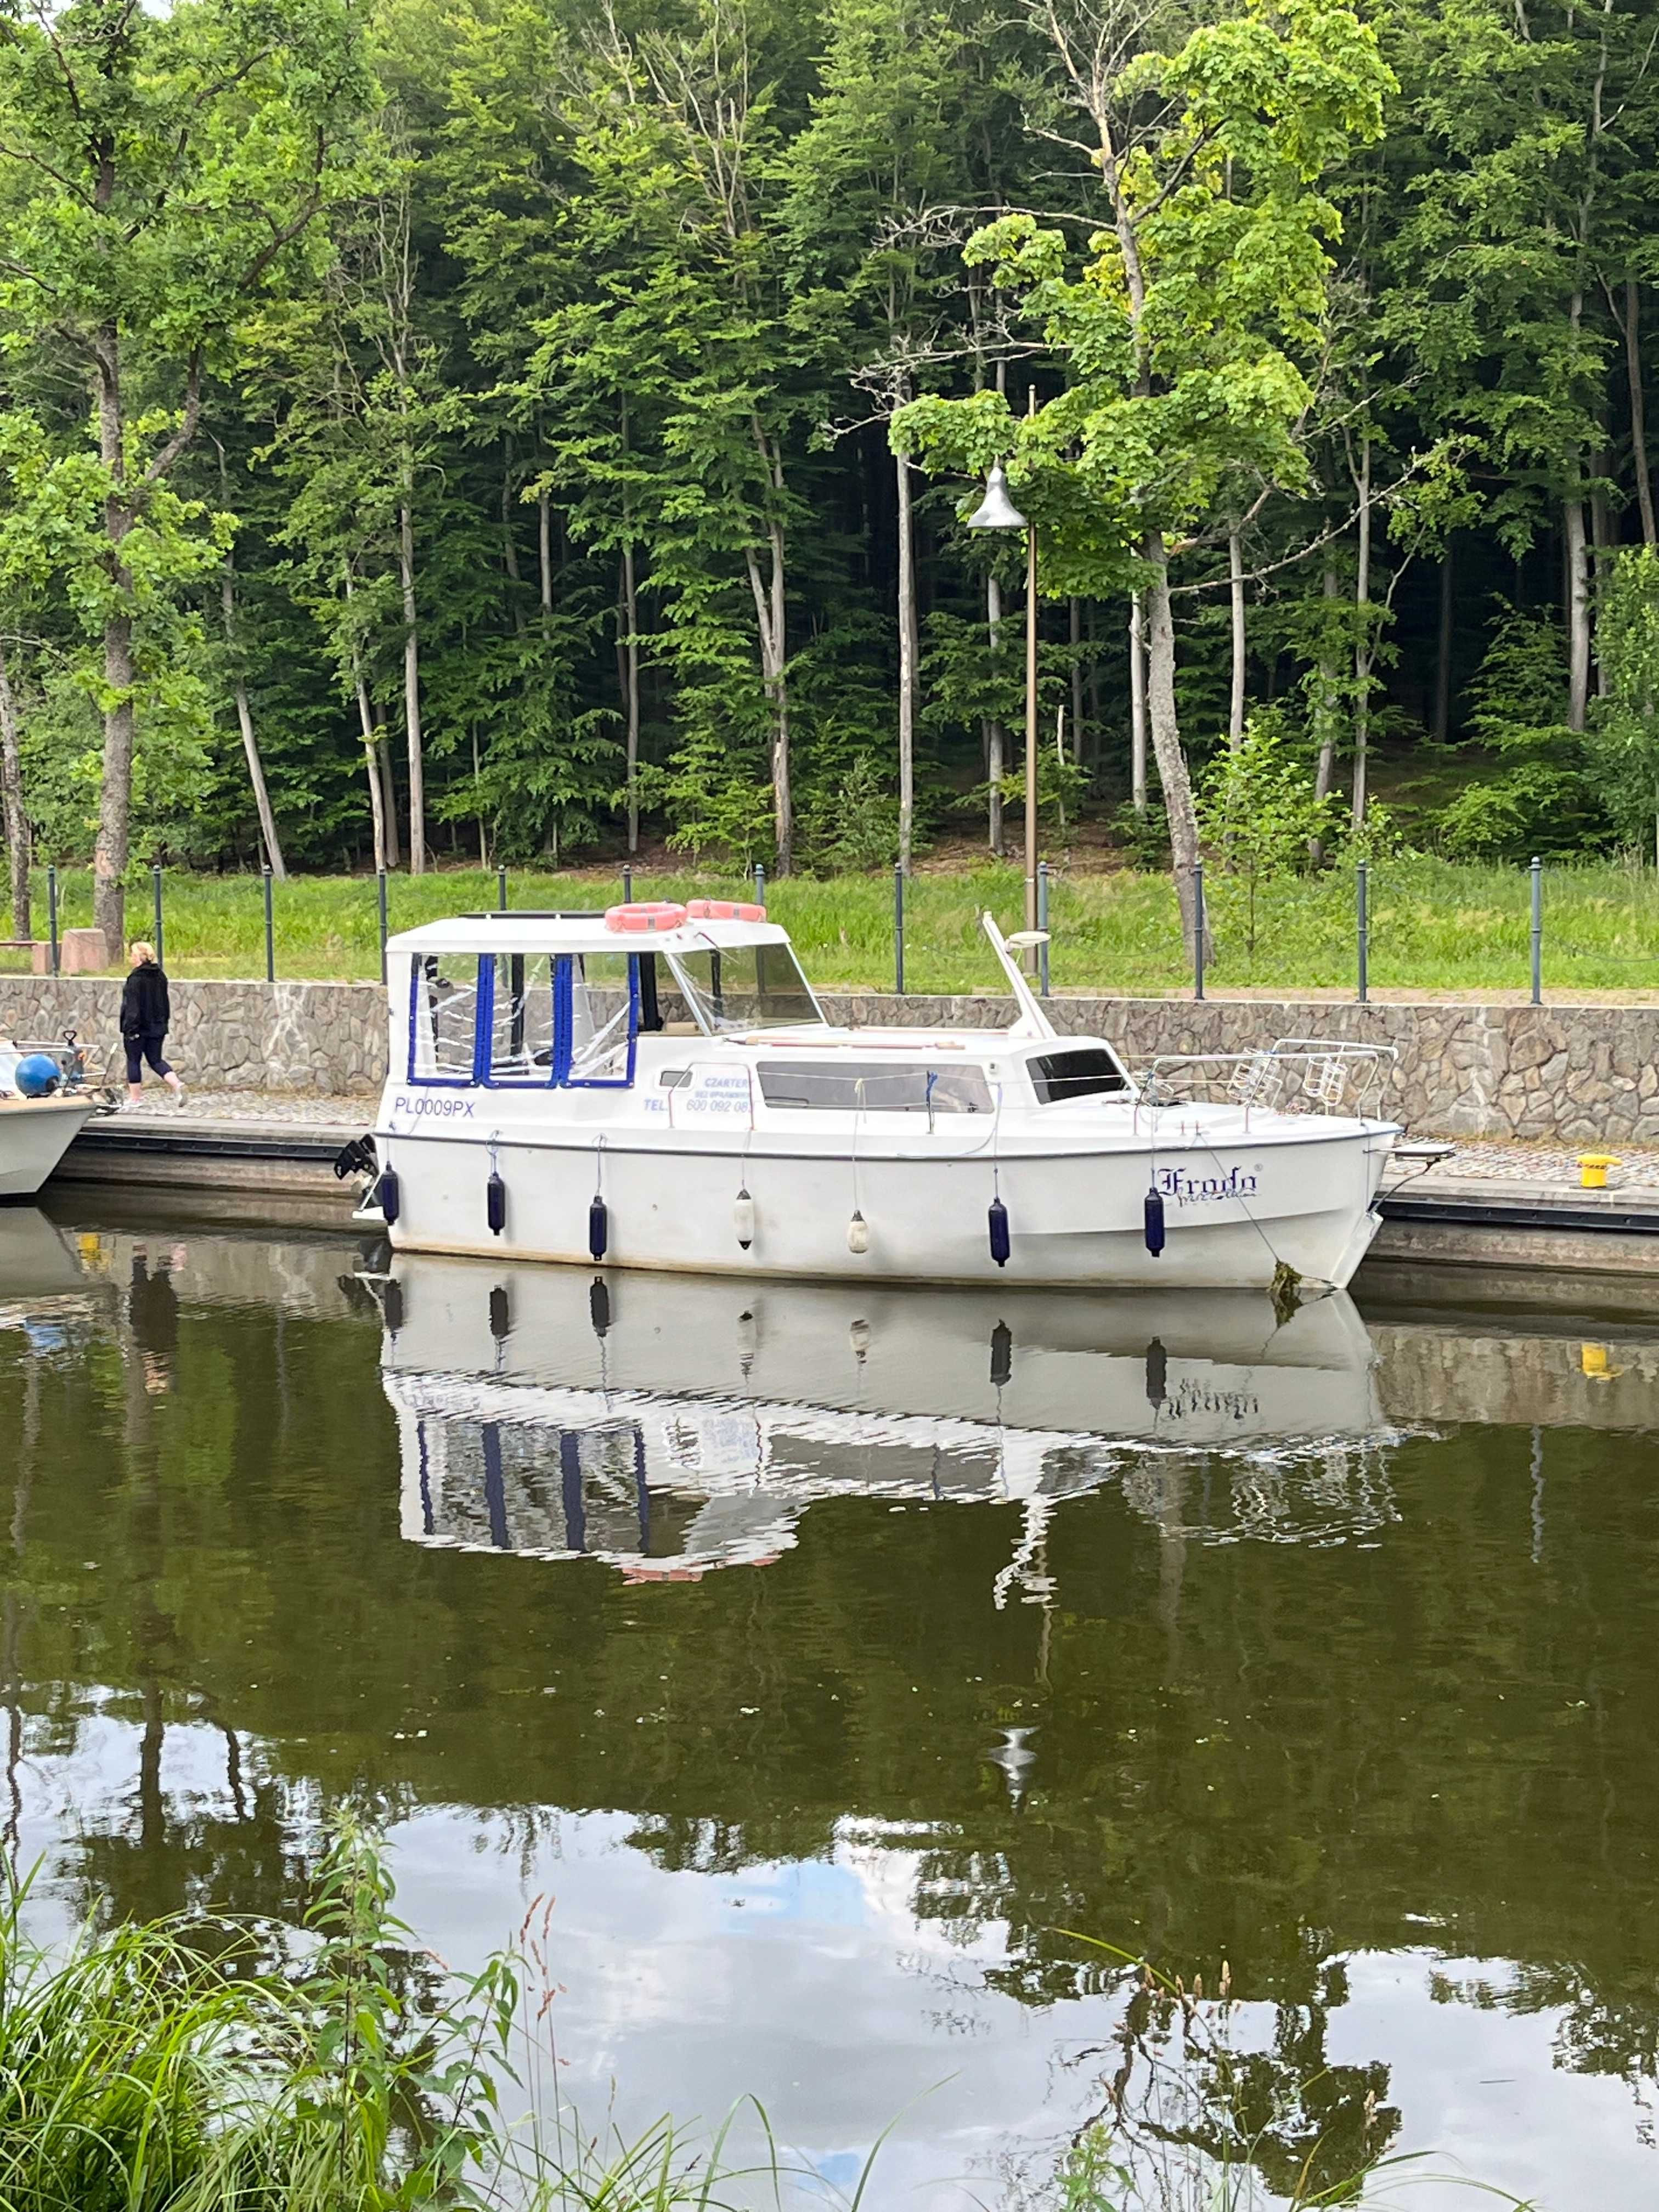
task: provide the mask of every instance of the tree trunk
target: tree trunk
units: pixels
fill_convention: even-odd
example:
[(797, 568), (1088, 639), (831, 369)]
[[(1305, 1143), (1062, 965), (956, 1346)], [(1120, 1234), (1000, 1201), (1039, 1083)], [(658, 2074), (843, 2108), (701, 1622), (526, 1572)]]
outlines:
[(539, 596), (544, 633), (550, 631), (553, 606), (550, 499), (544, 486), (538, 494), (538, 542)]
[(1077, 595), (1069, 598), (1069, 641), (1072, 655), (1070, 682), (1072, 719), (1072, 755), (1074, 764), (1081, 768), (1084, 758), (1084, 678), (1082, 641), (1082, 603)]
[(1147, 809), (1147, 707), (1143, 593), (1138, 592), (1131, 596), (1127, 637), (1129, 654), (1132, 797), (1134, 812), (1144, 817)]
[[(1322, 576), (1322, 596), (1327, 604), (1327, 624), (1316, 665), (1318, 681), (1315, 719), (1320, 739), (1316, 771), (1316, 798), (1323, 799), (1330, 793), (1334, 777), (1337, 728), (1339, 673), (1334, 642), (1328, 626), (1329, 610), (1340, 594), (1340, 580), (1334, 559), (1328, 555)], [(1317, 867), (1324, 859), (1323, 842), (1316, 837), (1309, 840), (1310, 860)]]
[(1590, 654), (1590, 584), (1583, 500), (1575, 495), (1564, 501), (1565, 590), (1568, 618), (1569, 673), (1568, 727), (1581, 733), (1586, 726), (1589, 685)]
[(1162, 533), (1153, 529), (1144, 538), (1139, 556), (1152, 571), (1152, 580), (1144, 592), (1147, 615), (1146, 715), (1168, 820), (1173, 871), (1188, 959), (1196, 957), (1198, 929), (1195, 870), (1200, 857), (1197, 817), (1188, 768), (1180, 738), (1175, 696), (1176, 649), (1168, 573), (1168, 556)]
[(790, 732), (787, 685), (784, 532), (781, 523), (775, 519), (767, 524), (770, 575), (763, 580), (759, 560), (752, 547), (745, 551), (745, 563), (757, 611), (763, 686), (774, 709), (770, 773), (774, 797), (775, 870), (781, 877), (790, 874), (793, 858), (793, 808), (790, 776)]
[(101, 334), (95, 382), (101, 460), (112, 484), (105, 503), (106, 570), (114, 602), (104, 622), (104, 739), (98, 826), (94, 853), (94, 920), (104, 933), (111, 958), (118, 958), (125, 942), (125, 874), (130, 858), (131, 807), (135, 722), (131, 574), (120, 550), (131, 521), (125, 495), (126, 472), (118, 331), (111, 325)]
[[(376, 872), (399, 865), (394, 796), (380, 731), (376, 721), (362, 664), (357, 635), (351, 631), (350, 654), (369, 788)], [(349, 561), (343, 569), (344, 594), (349, 605), (354, 596), (352, 568)]]
[(513, 460), (511, 441), (504, 441), (501, 496), (501, 517), (504, 569), (512, 588), (510, 592), (514, 630), (521, 633), (525, 626), (524, 610), (520, 601), (520, 587), (522, 580), (514, 530)]
[(1645, 434), (1645, 408), (1639, 330), (1639, 285), (1635, 278), (1628, 278), (1626, 284), (1626, 309), (1624, 325), (1629, 392), (1633, 466), (1644, 545), (1650, 549), (1659, 543), (1656, 530), (1655, 509)]
[(1243, 734), (1247, 646), (1245, 602), (1242, 544), (1238, 531), (1233, 530), (1228, 537), (1231, 616), (1231, 668), (1228, 736), (1229, 746), (1236, 751), (1241, 746)]
[[(1320, 738), (1316, 775), (1316, 796), (1322, 799), (1330, 792), (1334, 777), (1337, 727), (1339, 673), (1334, 643), (1328, 634), (1321, 647), (1317, 665), (1319, 680), (1317, 714)], [(1328, 604), (1334, 602), (1340, 594), (1340, 580), (1334, 562), (1328, 556), (1323, 573), (1322, 594)]]
[(638, 849), (639, 807), (637, 781), (641, 721), (640, 663), (638, 637), (638, 606), (635, 548), (631, 539), (627, 539), (622, 549), (623, 610), (626, 628), (623, 652), (623, 678), (626, 746), (627, 830), (629, 853), (632, 856)]
[(1370, 686), (1374, 647), (1370, 627), (1370, 579), (1372, 542), (1372, 447), (1369, 430), (1362, 438), (1362, 464), (1358, 486), (1358, 542), (1355, 594), (1357, 617), (1354, 653), (1354, 762), (1352, 802), (1352, 822), (1356, 831), (1364, 827), (1367, 801), (1369, 714)]
[(9, 860), (13, 935), (20, 940), (32, 938), (31, 886), (32, 835), (23, 796), (18, 717), (3, 647), (0, 645), (0, 796), (3, 800), (3, 825)]
[(424, 816), (422, 732), (421, 714), (419, 651), (415, 580), (412, 501), (406, 492), (399, 507), (399, 564), (404, 633), (404, 697), (408, 763), (409, 866), (411, 875), (425, 874), (428, 861)]
[(252, 716), (246, 687), (236, 653), (234, 567), (228, 556), (222, 572), (222, 609), (226, 641), (234, 659), (233, 693), (244, 751), (268, 863), (276, 879), (285, 882), (287, 873)]
[(913, 854), (915, 817), (915, 737), (919, 644), (916, 615), (914, 530), (909, 462), (906, 455), (895, 455), (897, 501), (897, 605), (899, 656), (898, 742), (899, 810), (898, 862), (904, 875), (909, 875)]
[(1452, 549), (1449, 537), (1440, 563), (1438, 627), (1435, 685), (1431, 734), (1437, 744), (1445, 744), (1449, 734), (1454, 604)]
[(380, 781), (380, 746), (367, 686), (360, 672), (356, 684), (371, 809), (375, 871), (377, 874), (394, 863), (389, 851), (386, 832), (386, 813)]
[[(1006, 744), (1004, 729), (1000, 719), (993, 717), (987, 725), (989, 848), (995, 857), (1003, 858), (1006, 850), (1002, 783), (1006, 765)], [(999, 652), (1002, 606), (1000, 580), (993, 574), (987, 579), (987, 617), (989, 648), (994, 659)]]

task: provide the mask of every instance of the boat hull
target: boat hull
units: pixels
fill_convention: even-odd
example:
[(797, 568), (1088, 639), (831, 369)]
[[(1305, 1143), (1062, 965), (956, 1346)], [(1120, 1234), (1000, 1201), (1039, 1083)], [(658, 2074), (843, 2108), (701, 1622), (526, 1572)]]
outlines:
[[(752, 1140), (747, 1146), (679, 1148), (666, 1144), (565, 1145), (497, 1133), (494, 1143), (380, 1132), (383, 1158), (398, 1173), (398, 1214), (390, 1233), (394, 1249), (592, 1267), (591, 1206), (597, 1195), (604, 1206), (605, 1266), (825, 1279), (1043, 1285), (1056, 1287), (1267, 1288), (1287, 1269), (1307, 1282), (1345, 1287), (1375, 1234), (1374, 1196), (1396, 1131), (1389, 1124), (1335, 1121), (1277, 1137), (988, 1157), (986, 1152), (829, 1156)], [(1010, 1252), (1002, 1267), (993, 1257), (988, 1217), (994, 1197), (1007, 1209)], [(1150, 1188), (1161, 1198), (1165, 1237), (1161, 1253), (1148, 1249), (1145, 1206)], [(491, 1232), (486, 1188), (493, 1161), (506, 1188), (501, 1233)], [(738, 1242), (750, 1210), (737, 1206), (740, 1189), (752, 1200), (752, 1242)], [(848, 1230), (860, 1215), (866, 1249), (853, 1249)]]
[(7, 1101), (0, 1108), (0, 1198), (29, 1196), (38, 1192), (57, 1167), (76, 1136), (95, 1109), (94, 1103), (79, 1098)]

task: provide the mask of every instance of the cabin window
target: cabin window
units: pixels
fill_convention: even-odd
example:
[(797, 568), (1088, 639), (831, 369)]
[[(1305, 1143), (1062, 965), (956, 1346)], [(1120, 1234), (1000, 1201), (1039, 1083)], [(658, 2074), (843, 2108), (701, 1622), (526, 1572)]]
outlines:
[(489, 1021), (488, 1081), (494, 1085), (550, 1085), (555, 1080), (556, 1030), (552, 960), (549, 954), (514, 952), (495, 954), (490, 963), (491, 994)]
[(677, 953), (667, 957), (689, 1008), (703, 1028), (713, 1033), (751, 1030), (772, 1026), (819, 1025), (823, 1018), (790, 947), (786, 944), (751, 943), (691, 953)]
[(1031, 1057), (1028, 1065), (1039, 1103), (1061, 1103), (1098, 1095), (1124, 1092), (1127, 1088), (1127, 1077), (1111, 1053), (1103, 1047), (1093, 1046)]
[(438, 953), (417, 957), (412, 965), (410, 1078), (410, 1081), (459, 1085), (476, 1081), (480, 980), (484, 964), (476, 953)]
[(635, 957), (626, 953), (592, 952), (559, 959), (560, 1008), (563, 1015), (564, 1043), (559, 1081), (571, 1086), (625, 1087), (634, 1079), (635, 1041), (639, 1026), (639, 987)]
[(762, 1095), (768, 1107), (787, 1109), (914, 1113), (936, 1115), (990, 1113), (994, 1104), (983, 1070), (975, 1065), (939, 1066), (920, 1063), (814, 1060), (764, 1062), (757, 1068)]

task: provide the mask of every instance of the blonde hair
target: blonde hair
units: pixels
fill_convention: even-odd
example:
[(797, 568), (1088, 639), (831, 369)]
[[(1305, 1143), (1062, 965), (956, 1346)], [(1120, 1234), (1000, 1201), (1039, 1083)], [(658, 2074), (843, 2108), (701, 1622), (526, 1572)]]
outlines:
[(141, 961), (153, 962), (157, 958), (154, 945), (146, 940), (137, 939), (131, 942), (129, 947), (130, 955)]

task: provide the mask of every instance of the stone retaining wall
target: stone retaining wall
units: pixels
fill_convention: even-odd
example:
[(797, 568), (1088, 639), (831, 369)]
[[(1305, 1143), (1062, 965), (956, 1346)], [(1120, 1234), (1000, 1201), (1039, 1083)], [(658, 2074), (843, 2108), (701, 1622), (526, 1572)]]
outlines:
[[(385, 1080), (386, 1026), (385, 994), (377, 985), (185, 980), (169, 979), (173, 1024), (167, 1050), (187, 1085), (210, 1090), (307, 1091), (329, 1095), (373, 1095)], [(92, 1049), (94, 1066), (103, 1050), (118, 1051), (121, 983), (106, 979), (0, 976), (0, 1030), (17, 1039), (57, 1040), (70, 1028)]]
[[(1659, 1007), (1553, 1006), (1310, 1002), (1125, 1000), (1068, 997), (1048, 1001), (1051, 1018), (1061, 1031), (1105, 1035), (1133, 1062), (1161, 1054), (1238, 1052), (1291, 1037), (1348, 1040), (1394, 1046), (1400, 1056), (1381, 1093), (1381, 1107), (1418, 1134), (1659, 1143)], [(967, 998), (905, 999), (869, 994), (833, 1001), (837, 1018), (895, 1024), (908, 1022), (978, 1024), (1011, 1018), (1006, 1000)]]
[[(1580, 1007), (1309, 1002), (1133, 1000), (1065, 997), (1048, 1003), (1057, 1029), (1108, 1036), (1134, 1062), (1161, 1054), (1243, 1051), (1288, 1036), (1392, 1044), (1401, 1056), (1382, 1091), (1382, 1105), (1418, 1134), (1659, 1144), (1659, 1007)], [(379, 1089), (386, 1067), (385, 997), (376, 985), (173, 981), (174, 1029), (169, 1048), (186, 1081), (203, 1088), (363, 1095)], [(72, 1026), (84, 1040), (115, 1045), (119, 984), (104, 980), (0, 976), (0, 1030), (15, 1036), (56, 1037)], [(864, 1026), (1001, 1026), (1012, 1018), (1008, 999), (830, 993), (823, 1002), (831, 1018)]]

